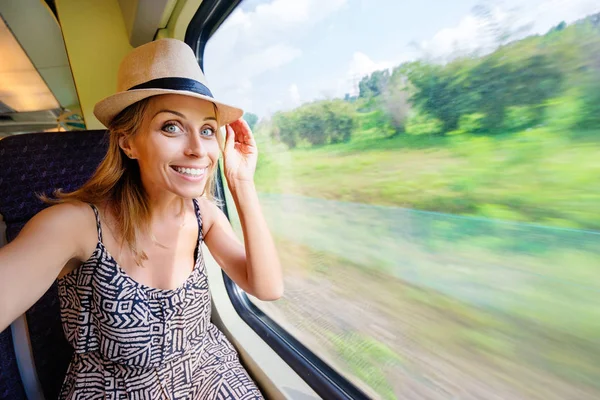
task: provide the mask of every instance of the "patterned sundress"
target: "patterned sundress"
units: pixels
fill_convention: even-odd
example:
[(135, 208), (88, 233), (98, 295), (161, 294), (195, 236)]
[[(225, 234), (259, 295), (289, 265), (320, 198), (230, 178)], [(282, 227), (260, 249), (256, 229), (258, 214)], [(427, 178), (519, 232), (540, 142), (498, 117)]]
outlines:
[(58, 280), (62, 322), (65, 335), (75, 350), (58, 399), (153, 399), (262, 399), (262, 395), (241, 364), (236, 351), (223, 334), (210, 322), (211, 301), (202, 250), (202, 220), (198, 203), (194, 200), (199, 232), (195, 253), (195, 266), (187, 280), (177, 289), (167, 290), (152, 288), (139, 283), (126, 274), (103, 245), (101, 224), (97, 208), (92, 205), (96, 218), (98, 241), (95, 251), (85, 263)]

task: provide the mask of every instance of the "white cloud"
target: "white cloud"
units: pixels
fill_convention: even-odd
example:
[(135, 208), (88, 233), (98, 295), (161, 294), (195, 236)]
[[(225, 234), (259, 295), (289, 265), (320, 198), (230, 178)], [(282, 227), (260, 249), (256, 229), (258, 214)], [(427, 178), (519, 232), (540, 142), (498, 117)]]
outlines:
[(596, 0), (548, 0), (540, 2), (534, 10), (536, 14), (537, 25), (540, 31), (547, 31), (550, 27), (554, 26), (561, 21), (565, 21), (567, 23), (571, 23), (588, 15), (600, 12), (600, 3)]
[(501, 1), (492, 1), (484, 4), (481, 8), (473, 10), (462, 18), (456, 26), (441, 29), (430, 39), (421, 41), (415, 44), (422, 56), (439, 61), (447, 61), (454, 57), (469, 54), (476, 52), (485, 53), (492, 51), (503, 41), (499, 37), (506, 33), (512, 33), (503, 40), (516, 40), (534, 33), (543, 34), (561, 21), (570, 23), (600, 10), (600, 6), (597, 0), (539, 0), (541, 1), (512, 8)]
[(286, 64), (301, 56), (302, 52), (300, 49), (283, 44), (275, 44), (255, 52), (249, 54), (240, 60), (240, 65), (244, 66), (243, 74), (249, 77), (253, 77)]
[(432, 39), (422, 41), (419, 46), (421, 50), (428, 54), (435, 56), (447, 55), (457, 51), (463, 50), (466, 47), (472, 50), (478, 48), (481, 44), (479, 33), (482, 27), (482, 22), (477, 18), (471, 15), (468, 15), (459, 22), (458, 26), (451, 28), (446, 28), (441, 30), (434, 35)]
[(293, 83), (290, 87), (289, 89), (290, 95), (291, 100), (294, 106), (296, 106), (300, 105), (301, 101), (299, 91), (297, 84)]
[[(596, 0), (530, 0), (524, 4), (517, 0), (487, 0), (487, 8), (467, 13), (453, 26), (441, 27), (434, 35), (427, 37), (417, 36), (414, 48), (408, 46), (382, 59), (373, 54), (384, 54), (378, 43), (373, 43), (373, 50), (356, 51), (346, 62), (346, 68), (341, 68), (336, 78), (315, 75), (310, 82), (301, 81), (302, 77), (285, 77), (286, 82), (252, 86), (258, 77), (276, 75), (281, 67), (297, 62), (305, 62), (299, 43), (306, 33), (347, 5), (350, 0), (273, 0), (267, 3), (260, 3), (256, 0), (251, 7), (237, 9), (225, 22), (213, 39), (209, 41), (206, 52), (207, 78), (216, 96), (250, 111), (260, 113), (295, 106), (301, 101), (313, 100), (317, 97), (343, 97), (345, 93), (358, 94), (358, 83), (362, 77), (375, 71), (393, 67), (403, 62), (425, 56), (438, 61), (449, 61), (453, 56), (492, 51), (498, 43), (499, 32), (503, 30), (515, 31), (520, 27), (530, 27), (511, 39), (528, 34), (543, 33), (563, 20), (569, 23), (600, 10), (600, 3)], [(333, 36), (342, 20), (329, 20), (324, 26), (324, 32)], [(353, 5), (366, 14), (372, 5), (368, 0), (354, 0)], [(302, 86), (302, 98), (297, 84)]]
[(249, 93), (244, 92), (244, 88), (236, 87), (239, 81), (248, 80), (277, 69), (301, 57), (302, 51), (293, 44), (296, 40), (317, 23), (343, 7), (348, 0), (275, 0), (269, 3), (257, 5), (251, 12), (239, 8), (226, 20), (215, 36), (208, 43), (206, 52), (207, 56), (205, 68), (210, 85), (215, 88), (216, 95), (248, 110), (252, 106), (244, 100)]
[(363, 77), (370, 74), (375, 71), (387, 69), (391, 69), (396, 66), (409, 59), (409, 54), (404, 54), (393, 60), (374, 61), (367, 55), (357, 50), (353, 55), (346, 72), (345, 78), (338, 80), (337, 85), (336, 96), (343, 96), (347, 93), (353, 96), (358, 95), (359, 91), (358, 84)]
[(392, 68), (395, 64), (390, 61), (383, 61), (375, 62), (365, 54), (358, 51), (354, 53), (347, 73), (348, 77), (356, 77), (360, 78), (373, 72), (379, 70), (387, 69)]
[[(527, 29), (532, 21), (526, 14), (520, 13), (515, 10), (507, 10), (499, 3), (495, 5), (482, 5), (463, 17), (456, 26), (442, 29), (435, 34), (431, 39), (419, 42), (415, 45), (425, 58), (441, 61), (447, 61), (452, 58), (477, 52), (484, 53), (492, 51), (500, 44), (527, 34)], [(512, 34), (502, 39), (503, 34), (508, 32)]]
[(251, 49), (259, 49), (265, 46), (288, 41), (302, 34), (304, 30), (329, 16), (346, 4), (347, 0), (275, 0), (266, 4), (259, 4), (254, 10), (248, 12), (238, 8), (225, 22), (214, 39), (213, 47), (222, 45), (225, 51), (238, 50), (247, 51)]
[(390, 69), (402, 63), (421, 56), (440, 61), (448, 61), (458, 55), (471, 54), (475, 52), (484, 53), (494, 50), (500, 41), (499, 36), (508, 31), (512, 33), (508, 40), (515, 40), (533, 33), (542, 33), (563, 20), (569, 23), (600, 10), (600, 6), (597, 0), (540, 0), (541, 2), (529, 3), (529, 8), (520, 7), (516, 8), (508, 7), (501, 0), (487, 3), (487, 8), (475, 10), (463, 17), (456, 26), (442, 29), (429, 39), (420, 41), (414, 50), (409, 49), (393, 59), (376, 61), (363, 52), (358, 51), (354, 53), (350, 61), (345, 75), (334, 83), (335, 88), (326, 88), (320, 92), (326, 97), (342, 97), (347, 93), (358, 95), (358, 84), (361, 78), (377, 70)]

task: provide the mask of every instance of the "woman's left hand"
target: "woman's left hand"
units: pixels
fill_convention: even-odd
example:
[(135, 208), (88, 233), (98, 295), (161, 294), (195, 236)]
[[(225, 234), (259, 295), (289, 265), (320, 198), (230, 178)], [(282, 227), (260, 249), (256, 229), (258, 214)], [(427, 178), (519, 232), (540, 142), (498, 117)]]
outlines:
[(246, 122), (241, 118), (236, 121), (226, 126), (226, 140), (224, 152), (224, 173), (230, 189), (234, 189), (236, 185), (246, 183), (252, 183), (257, 164), (258, 152), (257, 146), (252, 131)]

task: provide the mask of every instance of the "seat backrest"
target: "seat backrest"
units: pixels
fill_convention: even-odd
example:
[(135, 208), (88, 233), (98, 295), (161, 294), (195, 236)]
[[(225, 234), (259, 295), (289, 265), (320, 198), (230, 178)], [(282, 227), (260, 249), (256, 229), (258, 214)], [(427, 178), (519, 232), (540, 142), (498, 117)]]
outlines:
[[(7, 238), (9, 242), (15, 238), (27, 221), (46, 206), (36, 195), (41, 194), (51, 195), (55, 189), (61, 188), (65, 191), (75, 190), (88, 180), (106, 154), (108, 142), (106, 131), (79, 131), (24, 134), (6, 137), (0, 141), (0, 214), (4, 217)], [(46, 399), (57, 399), (73, 350), (64, 337), (60, 319), (57, 285), (55, 281), (51, 288), (26, 312), (26, 316), (34, 362), (38, 377)], [(0, 400), (24, 398), (23, 389), (14, 375), (16, 367), (10, 329), (0, 333)]]
[(14, 351), (13, 342), (10, 327), (0, 333), (0, 400), (26, 400), (25, 392), (21, 381), (19, 372)]
[[(21, 400), (26, 400), (25, 392), (21, 381), (16, 358), (14, 351), (14, 345), (10, 327), (0, 333), (0, 400), (6, 400), (10, 399)], [(0, 247), (6, 245), (6, 226), (0, 214)]]

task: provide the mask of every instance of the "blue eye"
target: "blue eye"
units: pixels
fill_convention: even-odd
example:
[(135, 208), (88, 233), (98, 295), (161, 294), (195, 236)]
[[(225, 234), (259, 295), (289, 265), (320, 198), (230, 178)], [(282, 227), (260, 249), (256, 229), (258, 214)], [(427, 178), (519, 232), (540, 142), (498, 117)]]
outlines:
[(213, 129), (209, 127), (206, 127), (202, 129), (201, 132), (200, 132), (202, 136), (213, 136), (215, 132), (214, 131)]
[(167, 124), (163, 126), (162, 130), (170, 134), (175, 134), (181, 132), (181, 128), (177, 125), (175, 124)]

